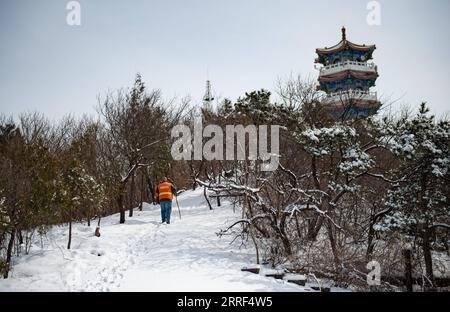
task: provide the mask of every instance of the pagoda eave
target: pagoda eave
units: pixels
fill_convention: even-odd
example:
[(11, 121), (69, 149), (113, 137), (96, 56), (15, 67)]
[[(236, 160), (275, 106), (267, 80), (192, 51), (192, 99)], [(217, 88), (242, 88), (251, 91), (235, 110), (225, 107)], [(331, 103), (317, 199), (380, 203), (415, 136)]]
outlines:
[(350, 49), (363, 52), (372, 52), (376, 49), (376, 45), (361, 45), (353, 43), (347, 40), (343, 40), (336, 45), (332, 47), (328, 48), (322, 48), (324, 49), (317, 48), (316, 51), (317, 54), (330, 54), (339, 52), (346, 49)]
[(344, 118), (346, 119), (354, 117), (367, 117), (374, 114), (378, 111), (381, 106), (381, 103), (377, 101), (368, 103), (356, 102), (351, 102), (344, 104), (341, 103), (337, 105), (331, 105), (327, 104), (322, 106), (330, 115), (336, 118)]
[(362, 100), (349, 100), (347, 101), (339, 101), (324, 103), (322, 103), (322, 106), (326, 109), (335, 110), (333, 109), (340, 108), (350, 107), (365, 108), (363, 109), (370, 108), (377, 108), (381, 107), (381, 102), (376, 100), (377, 101), (369, 100), (368, 101)]
[(319, 77), (319, 81), (324, 82), (333, 82), (345, 79), (350, 77), (352, 78), (364, 80), (370, 80), (377, 79), (379, 75), (378, 74), (377, 72), (367, 72), (351, 70), (348, 70), (334, 74), (326, 76), (323, 75)]

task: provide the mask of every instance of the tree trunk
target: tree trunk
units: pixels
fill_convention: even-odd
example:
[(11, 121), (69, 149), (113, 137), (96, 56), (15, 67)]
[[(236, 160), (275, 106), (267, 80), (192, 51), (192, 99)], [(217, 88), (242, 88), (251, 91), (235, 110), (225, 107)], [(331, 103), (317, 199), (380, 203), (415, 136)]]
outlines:
[(18, 232), (19, 243), (20, 245), (24, 243), (23, 238), (22, 232), (20, 229)]
[(151, 178), (147, 176), (149, 187), (150, 192), (151, 196), (151, 200), (152, 204), (156, 205), (155, 193), (155, 189), (154, 184), (151, 179)]
[(204, 196), (208, 205), (210, 210), (214, 210), (213, 209), (207, 195), (206, 188), (206, 186), (204, 186)]
[[(218, 195), (217, 198), (217, 206), (220, 207), (221, 205), (221, 200), (219, 195), (221, 194), (216, 194)], [(219, 174), (218, 181), (220, 185), (221, 182), (221, 178)]]
[(16, 229), (14, 227), (11, 232), (11, 234), (7, 249), (6, 262), (6, 266), (7, 266), (3, 276), (6, 280), (8, 278), (9, 270), (10, 270), (10, 266), (12, 255), (16, 233)]
[(134, 175), (132, 175), (131, 178), (130, 196), (129, 205), (129, 217), (133, 217), (134, 201), (135, 186), (134, 183)]
[(324, 217), (321, 215), (320, 215), (313, 219), (313, 221), (308, 229), (307, 239), (310, 241), (316, 241), (318, 233), (322, 227), (324, 221)]
[(336, 269), (339, 269), (341, 263), (337, 246), (336, 241), (336, 236), (334, 230), (333, 225), (330, 220), (327, 220), (326, 224), (327, 232), (331, 247), (334, 259), (334, 264), (335, 262)]
[(296, 211), (294, 215), (295, 219), (295, 222), (297, 234), (299, 239), (302, 240), (303, 236), (301, 230), (300, 225), (299, 223), (297, 214), (298, 212)]
[(291, 244), (286, 234), (285, 229), (285, 218), (281, 220), (279, 224), (278, 223), (275, 216), (273, 216), (270, 223), (272, 228), (275, 232), (277, 234), (277, 238), (280, 239), (283, 246), (285, 252), (288, 257), (292, 256), (292, 251)]
[(292, 250), (290, 242), (286, 235), (281, 235), (282, 244), (287, 256), (290, 257), (292, 254)]
[(221, 203), (220, 196), (217, 196), (217, 206), (220, 207), (221, 205)]
[(413, 292), (413, 288), (412, 271), (412, 260), (411, 249), (407, 249), (403, 250), (403, 253), (405, 265), (405, 282), (406, 290), (409, 292)]
[(69, 227), (69, 236), (67, 248), (68, 249), (72, 248), (71, 247), (72, 231), (72, 217), (70, 214)]
[(117, 203), (119, 207), (120, 217), (120, 224), (126, 223), (125, 222), (125, 211), (123, 203), (123, 197), (124, 197), (123, 193), (123, 189), (121, 189), (117, 199)]
[(140, 200), (139, 211), (142, 211), (143, 209), (143, 204), (144, 200), (145, 190), (144, 175), (142, 173), (141, 178), (141, 185), (140, 196)]
[(374, 232), (373, 227), (374, 223), (370, 221), (368, 236), (367, 248), (366, 253), (366, 261), (368, 261), (368, 262), (372, 260), (372, 258), (374, 247), (373, 239), (374, 237)]
[(259, 250), (257, 242), (254, 236), (253, 231), (250, 227), (249, 230), (249, 232), (252, 240), (254, 244), (256, 253), (256, 263), (259, 264), (260, 264)]
[[(426, 276), (430, 283), (434, 284), (434, 280), (433, 269), (431, 252), (430, 241), (430, 231), (429, 229), (426, 225), (424, 231), (423, 229), (422, 242), (422, 247), (424, 255), (425, 266), (426, 272)], [(431, 285), (432, 288), (435, 285)]]

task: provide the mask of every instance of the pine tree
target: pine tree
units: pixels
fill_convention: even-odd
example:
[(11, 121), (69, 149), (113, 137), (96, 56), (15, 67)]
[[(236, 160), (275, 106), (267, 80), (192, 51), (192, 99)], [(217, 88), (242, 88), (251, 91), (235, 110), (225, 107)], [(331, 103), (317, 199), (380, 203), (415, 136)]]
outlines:
[(426, 277), (431, 284), (433, 283), (433, 269), (431, 244), (438, 228), (450, 228), (449, 220), (450, 216), (449, 193), (448, 182), (450, 178), (450, 124), (446, 121), (435, 122), (435, 117), (429, 114), (429, 110), (423, 102), (418, 113), (413, 119), (402, 119), (385, 132), (394, 138), (389, 141), (388, 148), (401, 160), (401, 166), (393, 172), (397, 181), (387, 195), (386, 202), (389, 212), (375, 228), (380, 231), (401, 233), (405, 240), (412, 242), (416, 239), (419, 239), (424, 257)]

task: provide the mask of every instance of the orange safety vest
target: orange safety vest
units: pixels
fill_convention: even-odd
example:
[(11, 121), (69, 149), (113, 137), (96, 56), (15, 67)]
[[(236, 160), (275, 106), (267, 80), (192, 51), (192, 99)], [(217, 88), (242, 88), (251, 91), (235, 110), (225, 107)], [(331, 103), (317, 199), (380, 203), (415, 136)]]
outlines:
[(157, 190), (157, 195), (160, 201), (163, 200), (172, 200), (173, 196), (172, 189), (172, 183), (168, 182), (162, 182), (158, 185)]

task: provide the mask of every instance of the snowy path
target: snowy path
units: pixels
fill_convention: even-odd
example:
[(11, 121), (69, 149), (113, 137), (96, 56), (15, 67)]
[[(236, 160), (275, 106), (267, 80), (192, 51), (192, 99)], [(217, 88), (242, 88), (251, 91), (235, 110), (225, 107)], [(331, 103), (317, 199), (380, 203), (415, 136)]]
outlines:
[(172, 225), (160, 225), (159, 206), (146, 205), (143, 212), (136, 211), (134, 218), (128, 218), (125, 224), (118, 224), (118, 215), (110, 216), (102, 221), (101, 238), (92, 236), (93, 228), (78, 224), (74, 227), (74, 238), (72, 251), (64, 249), (67, 236), (67, 226), (57, 227), (51, 230), (43, 250), (35, 245), (30, 254), (17, 259), (10, 280), (0, 280), (0, 291), (300, 291), (308, 289), (279, 280), (240, 271), (242, 267), (255, 261), (252, 248), (238, 248), (239, 242), (230, 245), (231, 237), (217, 237), (216, 232), (239, 218), (239, 212), (233, 213), (233, 208), (226, 204), (211, 211), (205, 205), (202, 190), (181, 194), (179, 200), (183, 218), (179, 219), (175, 201), (172, 216)]
[(233, 213), (232, 207), (224, 205), (212, 211), (208, 210), (203, 200), (203, 194), (200, 190), (180, 196), (179, 201), (182, 212), (182, 219), (180, 220), (175, 205), (172, 216), (172, 224), (159, 226), (152, 240), (145, 244), (145, 252), (142, 256), (140, 262), (128, 271), (120, 286), (117, 290), (123, 291), (270, 291), (282, 290), (287, 291), (299, 291), (299, 287), (259, 275), (241, 272), (240, 269), (255, 260), (253, 250), (238, 249), (236, 245), (230, 246), (231, 237), (217, 238), (216, 232), (239, 217), (239, 213)]

